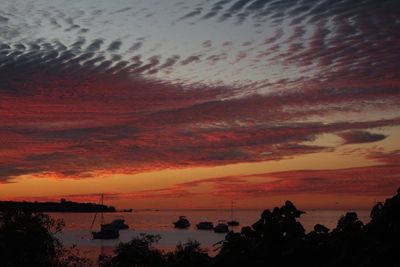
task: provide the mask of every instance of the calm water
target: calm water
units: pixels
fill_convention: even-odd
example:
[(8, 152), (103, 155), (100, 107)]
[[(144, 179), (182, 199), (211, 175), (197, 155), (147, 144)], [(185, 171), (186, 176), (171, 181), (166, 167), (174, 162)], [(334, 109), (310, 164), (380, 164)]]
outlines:
[[(132, 237), (141, 233), (158, 234), (163, 238), (159, 242), (156, 247), (166, 250), (171, 250), (180, 242), (184, 242), (190, 239), (199, 241), (203, 247), (208, 249), (210, 255), (215, 255), (213, 244), (214, 244), (224, 239), (225, 234), (217, 234), (212, 231), (200, 231), (195, 228), (195, 224), (200, 221), (205, 220), (213, 221), (215, 225), (221, 219), (230, 220), (230, 210), (209, 210), (205, 211), (191, 210), (185, 211), (137, 211), (130, 213), (104, 213), (104, 222), (110, 222), (116, 218), (124, 218), (130, 229), (121, 231), (119, 240), (91, 240), (90, 227), (94, 214), (92, 213), (50, 213), (52, 217), (58, 219), (64, 219), (66, 226), (63, 232), (58, 236), (66, 246), (76, 245), (88, 257), (95, 259), (100, 252), (110, 253), (113, 247), (121, 241), (125, 242), (129, 241)], [(338, 220), (345, 212), (337, 210), (320, 210), (316, 211), (307, 211), (300, 220), (307, 231), (310, 231), (316, 223), (320, 223), (331, 229), (335, 227)], [(235, 231), (240, 231), (241, 227), (250, 225), (260, 218), (261, 211), (253, 210), (241, 210), (235, 212), (234, 217), (241, 222), (241, 226), (231, 228)], [(184, 215), (188, 217), (192, 225), (189, 229), (181, 230), (173, 228), (172, 222), (176, 220), (180, 215)], [(356, 211), (360, 219), (365, 223), (369, 221), (369, 211), (365, 210)], [(93, 230), (98, 230), (100, 222), (99, 215)]]

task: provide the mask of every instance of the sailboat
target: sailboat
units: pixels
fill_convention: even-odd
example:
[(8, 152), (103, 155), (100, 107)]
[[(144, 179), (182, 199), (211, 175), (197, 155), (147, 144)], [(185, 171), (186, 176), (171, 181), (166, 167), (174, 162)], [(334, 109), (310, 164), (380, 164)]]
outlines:
[[(101, 211), (101, 225), (100, 223), (101, 228), (100, 231), (93, 231), (91, 232), (93, 240), (94, 239), (118, 239), (119, 237), (119, 230), (113, 227), (104, 227), (104, 220), (103, 211)], [(97, 212), (96, 212), (92, 222), (90, 230), (93, 226), (95, 222), (97, 216)], [(101, 201), (100, 202), (102, 206), (104, 201), (104, 196), (102, 193), (101, 197)]]
[(231, 201), (231, 220), (226, 223), (230, 226), (239, 226), (240, 222), (239, 224), (239, 221), (233, 219), (233, 201)]
[(226, 224), (224, 220), (219, 220), (217, 225), (214, 228), (214, 232), (217, 233), (228, 233), (229, 231), (228, 225)]

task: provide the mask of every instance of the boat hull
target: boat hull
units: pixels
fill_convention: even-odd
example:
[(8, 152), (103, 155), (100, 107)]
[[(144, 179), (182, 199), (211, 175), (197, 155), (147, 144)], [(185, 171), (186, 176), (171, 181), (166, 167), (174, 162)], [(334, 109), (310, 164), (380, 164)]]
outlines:
[(129, 226), (125, 224), (118, 225), (110, 223), (111, 224), (102, 224), (101, 227), (102, 230), (109, 230), (107, 229), (114, 230), (124, 230), (129, 229)]
[(205, 222), (201, 222), (196, 225), (196, 226), (198, 230), (212, 230), (214, 229), (214, 225), (211, 223)]
[(219, 224), (214, 228), (214, 232), (217, 233), (228, 233), (229, 231), (229, 229), (227, 225), (225, 224)]
[(93, 239), (118, 239), (119, 237), (119, 232), (117, 231), (101, 231), (97, 232), (92, 232), (92, 235)]
[(175, 228), (182, 229), (184, 229), (190, 227), (190, 223), (188, 219), (184, 216), (179, 216), (179, 217), (178, 221), (174, 222), (173, 223)]
[(230, 226), (238, 226), (241, 224), (237, 221), (230, 221), (226, 223)]
[(184, 229), (188, 228), (189, 226), (190, 228), (190, 223), (183, 223), (175, 222), (174, 225), (175, 228)]

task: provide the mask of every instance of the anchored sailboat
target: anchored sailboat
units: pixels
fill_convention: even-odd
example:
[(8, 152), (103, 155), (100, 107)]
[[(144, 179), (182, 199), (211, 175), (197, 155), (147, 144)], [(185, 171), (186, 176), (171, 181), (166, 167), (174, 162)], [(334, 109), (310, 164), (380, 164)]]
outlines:
[[(94, 239), (118, 239), (119, 237), (119, 230), (113, 227), (104, 227), (104, 220), (103, 211), (101, 211), (101, 216), (100, 231), (91, 231), (92, 237)], [(97, 216), (97, 212), (96, 212), (91, 225), (90, 229), (92, 229), (95, 222)], [(102, 206), (104, 201), (104, 196), (105, 195), (101, 194), (101, 198), (100, 202)]]
[(239, 221), (233, 219), (233, 201), (231, 201), (231, 220), (226, 223), (230, 226), (239, 226), (240, 222), (239, 224)]
[(214, 232), (217, 233), (228, 233), (229, 231), (228, 225), (226, 224), (224, 220), (219, 220), (217, 225), (214, 228)]

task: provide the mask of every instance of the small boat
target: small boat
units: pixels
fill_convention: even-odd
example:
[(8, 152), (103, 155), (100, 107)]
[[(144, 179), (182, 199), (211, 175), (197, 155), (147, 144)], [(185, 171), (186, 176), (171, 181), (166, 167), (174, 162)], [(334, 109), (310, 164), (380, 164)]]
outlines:
[(241, 224), (239, 222), (235, 220), (230, 220), (232, 221), (229, 221), (226, 223), (230, 226), (238, 226)]
[(229, 231), (228, 225), (226, 224), (224, 220), (220, 220), (218, 224), (215, 226), (214, 231), (216, 233), (228, 233)]
[(190, 225), (190, 223), (188, 219), (184, 216), (179, 216), (179, 217), (178, 221), (177, 221), (173, 223), (175, 227), (175, 228), (184, 229), (189, 227)]
[[(107, 224), (103, 224), (104, 219), (103, 214), (103, 212), (101, 212), (101, 218), (100, 231), (93, 231), (91, 232), (93, 240), (94, 239), (118, 239), (119, 237), (119, 229), (117, 229), (113, 227), (107, 227)], [(91, 226), (91, 230), (95, 222), (97, 215), (97, 213), (96, 212), (92, 222)], [(103, 204), (104, 197), (102, 193), (101, 197), (101, 201), (100, 202), (102, 206)]]
[(228, 226), (238, 226), (240, 225), (239, 221), (238, 221), (235, 219), (233, 219), (233, 201), (231, 201), (231, 220), (227, 222)]
[(131, 208), (129, 209), (123, 209), (122, 212), (130, 213), (134, 210)]
[(203, 222), (199, 222), (196, 226), (198, 230), (210, 230), (214, 229), (214, 226), (212, 222), (206, 221), (201, 221)]
[(112, 223), (107, 224), (103, 224), (101, 225), (101, 229), (109, 229), (122, 230), (129, 229), (129, 225), (125, 224), (125, 223), (124, 219), (116, 219), (111, 222)]

